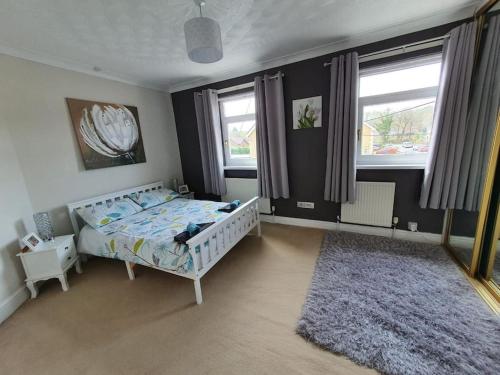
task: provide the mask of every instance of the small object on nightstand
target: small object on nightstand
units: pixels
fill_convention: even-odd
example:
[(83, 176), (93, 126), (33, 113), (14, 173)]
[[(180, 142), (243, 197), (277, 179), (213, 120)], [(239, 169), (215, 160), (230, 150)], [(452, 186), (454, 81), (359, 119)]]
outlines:
[(48, 241), (54, 239), (54, 232), (51, 220), (48, 212), (39, 212), (32, 215), (39, 234), (43, 241)]
[(185, 194), (189, 193), (189, 190), (188, 185), (179, 185), (178, 190), (179, 193), (181, 194)]
[(40, 239), (36, 233), (32, 232), (32, 233), (27, 234), (23, 239), (24, 244), (31, 250), (34, 251), (43, 247), (44, 243), (42, 239)]
[(31, 298), (37, 298), (38, 291), (35, 283), (39, 281), (54, 278), (58, 278), (61, 283), (63, 291), (69, 290), (66, 273), (73, 265), (78, 273), (82, 272), (80, 262), (73, 239), (74, 235), (68, 235), (55, 237), (52, 241), (44, 242), (34, 250), (25, 251), (25, 248), (16, 256), (20, 256), (26, 275), (26, 284), (31, 293)]
[(185, 193), (182, 193), (181, 192), (180, 197), (187, 199), (195, 200), (193, 199), (195, 199), (194, 194), (194, 192), (189, 192)]

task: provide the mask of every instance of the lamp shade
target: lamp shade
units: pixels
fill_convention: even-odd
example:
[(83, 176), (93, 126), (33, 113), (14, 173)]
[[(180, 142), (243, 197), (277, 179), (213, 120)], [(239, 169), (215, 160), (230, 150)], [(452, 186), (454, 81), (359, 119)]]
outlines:
[(220, 28), (218, 23), (213, 19), (205, 17), (196, 17), (185, 22), (184, 27), (188, 57), (193, 61), (199, 63), (212, 63), (218, 61), (223, 58), (223, 53)]

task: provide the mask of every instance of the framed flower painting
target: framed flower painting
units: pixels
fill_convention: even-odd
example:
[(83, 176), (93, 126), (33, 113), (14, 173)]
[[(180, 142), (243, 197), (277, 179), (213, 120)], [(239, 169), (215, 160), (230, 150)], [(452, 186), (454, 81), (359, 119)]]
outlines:
[(68, 98), (67, 103), (83, 159), (84, 165), (86, 170), (133, 164), (146, 162), (137, 107)]
[(320, 96), (313, 97), (293, 100), (292, 106), (293, 112), (293, 129), (303, 129), (321, 127), (322, 125), (322, 97)]

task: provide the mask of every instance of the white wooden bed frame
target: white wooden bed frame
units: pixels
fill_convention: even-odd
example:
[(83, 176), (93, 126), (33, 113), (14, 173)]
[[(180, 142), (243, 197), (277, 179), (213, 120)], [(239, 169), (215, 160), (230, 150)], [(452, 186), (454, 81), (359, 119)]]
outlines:
[[(201, 304), (203, 300), (200, 279), (227, 253), (246, 235), (255, 227), (260, 238), (261, 233), (258, 202), (258, 197), (254, 197), (229, 214), (225, 219), (212, 225), (187, 241), (188, 249), (193, 261), (193, 271), (189, 273), (181, 273), (150, 265), (149, 267), (194, 280), (196, 303)], [(79, 236), (81, 224), (76, 209), (83, 207), (89, 207), (125, 198), (133, 193), (137, 193), (157, 190), (163, 188), (162, 181), (136, 187), (68, 204), (69, 215), (74, 231), (75, 237)], [(125, 261), (126, 266), (130, 280), (135, 278), (133, 268), (135, 264)], [(196, 254), (195, 249), (199, 246), (200, 252)]]

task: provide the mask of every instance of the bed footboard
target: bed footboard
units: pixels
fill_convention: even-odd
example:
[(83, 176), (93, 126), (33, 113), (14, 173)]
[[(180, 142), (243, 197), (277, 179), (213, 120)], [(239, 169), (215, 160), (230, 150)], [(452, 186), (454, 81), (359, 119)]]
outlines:
[(235, 210), (223, 220), (209, 227), (186, 242), (189, 247), (189, 251), (193, 260), (194, 278), (194, 283), (197, 303), (202, 304), (202, 297), (200, 281), (201, 277), (207, 272), (246, 235), (253, 229), (256, 228), (258, 237), (260, 234), (260, 222), (258, 204), (259, 197), (255, 197), (250, 200)]

